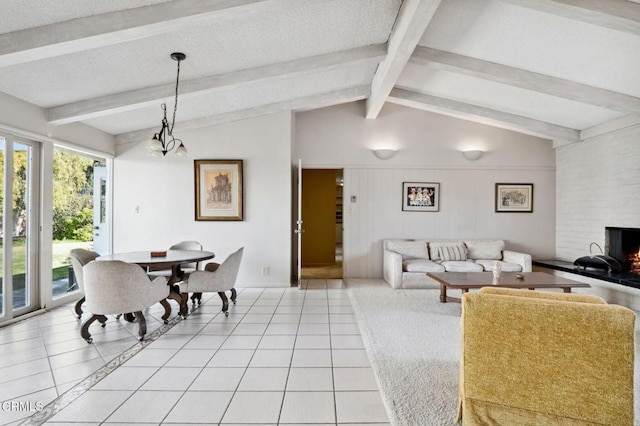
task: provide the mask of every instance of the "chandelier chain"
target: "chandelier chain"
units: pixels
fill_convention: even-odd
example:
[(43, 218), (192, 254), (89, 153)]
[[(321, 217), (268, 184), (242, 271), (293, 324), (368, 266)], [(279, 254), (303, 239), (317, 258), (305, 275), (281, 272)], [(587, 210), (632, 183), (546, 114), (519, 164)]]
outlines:
[(181, 60), (177, 60), (177, 75), (176, 79), (175, 96), (174, 107), (172, 121), (171, 126), (168, 132), (172, 135), (175, 124), (177, 108), (178, 100), (178, 90), (179, 84), (180, 68), (180, 64)]

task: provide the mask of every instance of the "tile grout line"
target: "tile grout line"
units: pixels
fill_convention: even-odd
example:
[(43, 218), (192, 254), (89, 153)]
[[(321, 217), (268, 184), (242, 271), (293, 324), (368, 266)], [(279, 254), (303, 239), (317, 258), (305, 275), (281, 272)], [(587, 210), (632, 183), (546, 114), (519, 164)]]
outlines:
[[(246, 373), (246, 370), (250, 367), (247, 365), (248, 366), (244, 368), (244, 371), (237, 385), (235, 390), (229, 392), (233, 393), (232, 394), (232, 397), (227, 405), (227, 406), (223, 412), (221, 419), (221, 422), (224, 416), (228, 410), (229, 407), (233, 398), (233, 397), (237, 392), (243, 377)], [(213, 359), (218, 352), (224, 349), (221, 349), (224, 344), (229, 338), (233, 333), (234, 330), (241, 324), (242, 320), (241, 318), (241, 320), (235, 323), (235, 325), (230, 333), (226, 335), (224, 340), (216, 350), (214, 354), (209, 362)], [(248, 315), (251, 309), (252, 308), (256, 306), (256, 301), (263, 295), (264, 291), (264, 288), (260, 293), (260, 295), (255, 299), (251, 305), (246, 305), (250, 307), (245, 312), (241, 314), (243, 319)], [(190, 391), (189, 390), (188, 387), (183, 393), (181, 397), (182, 399), (186, 393)], [(179, 400), (173, 405), (172, 410), (178, 404)], [(170, 414), (171, 410), (169, 410), (169, 411), (162, 421)], [(207, 325), (211, 324), (211, 321), (216, 318), (215, 317), (207, 323)], [(198, 376), (196, 376), (190, 386), (194, 383)], [(206, 365), (201, 369), (203, 370), (207, 368)], [(255, 354), (256, 348), (252, 357), (252, 359)], [(239, 296), (243, 293), (239, 292), (238, 295)], [(219, 324), (224, 324), (224, 322), (220, 322)], [(250, 358), (249, 363), (252, 362)], [(215, 316), (221, 315), (220, 313)], [(264, 336), (264, 332), (262, 336), (263, 338)], [(202, 374), (202, 371), (199, 373)], [(272, 316), (275, 314), (271, 314)]]
[[(300, 331), (300, 327), (302, 318), (302, 314), (304, 310), (304, 306), (307, 296), (307, 289), (305, 289), (304, 295), (302, 299), (300, 313), (298, 317), (298, 322), (290, 359), (285, 384), (283, 391), (282, 401), (281, 402), (277, 420), (276, 423), (279, 426), (282, 414), (282, 412), (284, 407), (284, 403), (286, 396), (287, 387), (292, 367), (296, 344), (298, 340), (298, 335)], [(282, 302), (282, 296), (281, 298), (277, 307), (280, 307), (280, 303)], [(282, 295), (286, 294), (286, 292)]]
[(178, 315), (168, 322), (168, 324), (164, 324), (149, 335), (142, 341), (135, 344), (121, 354), (114, 358), (98, 370), (46, 405), (42, 410), (31, 416), (18, 425), (23, 426), (38, 426), (43, 424), (52, 417), (74, 401), (115, 370), (165, 333), (182, 320), (182, 316)]

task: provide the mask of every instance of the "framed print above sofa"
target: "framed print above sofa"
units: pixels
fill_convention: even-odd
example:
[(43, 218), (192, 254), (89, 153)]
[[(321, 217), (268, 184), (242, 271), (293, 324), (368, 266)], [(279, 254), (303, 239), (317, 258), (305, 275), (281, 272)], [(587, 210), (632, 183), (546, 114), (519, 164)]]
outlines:
[(520, 212), (531, 213), (533, 210), (533, 183), (495, 183), (495, 212)]
[(436, 212), (439, 211), (439, 193), (440, 183), (415, 182), (403, 182), (403, 187), (402, 191), (403, 197), (402, 211), (408, 211)]

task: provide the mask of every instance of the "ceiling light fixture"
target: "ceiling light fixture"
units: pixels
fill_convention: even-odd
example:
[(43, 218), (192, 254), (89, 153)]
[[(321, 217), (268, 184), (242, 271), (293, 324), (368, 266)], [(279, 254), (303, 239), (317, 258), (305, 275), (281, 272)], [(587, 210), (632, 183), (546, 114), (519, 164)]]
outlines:
[(154, 156), (165, 156), (170, 151), (176, 148), (175, 153), (180, 156), (188, 156), (187, 150), (181, 140), (174, 137), (173, 132), (175, 123), (178, 99), (178, 94), (180, 67), (180, 62), (186, 58), (185, 53), (175, 52), (170, 55), (172, 59), (178, 62), (177, 67), (177, 72), (175, 92), (175, 100), (172, 121), (170, 126), (167, 117), (167, 110), (166, 103), (162, 103), (161, 107), (163, 111), (163, 117), (160, 131), (153, 136), (149, 141), (148, 145), (150, 149), (150, 154)]

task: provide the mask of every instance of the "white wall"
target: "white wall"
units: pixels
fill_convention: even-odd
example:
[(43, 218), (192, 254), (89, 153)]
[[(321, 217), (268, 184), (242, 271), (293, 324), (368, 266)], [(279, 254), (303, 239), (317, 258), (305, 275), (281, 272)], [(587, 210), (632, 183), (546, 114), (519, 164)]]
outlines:
[[(149, 250), (162, 250), (181, 240), (196, 240), (202, 243), (205, 249), (216, 252), (216, 260), (221, 261), (240, 246), (245, 246), (245, 251), (238, 279), (238, 286), (289, 286), (291, 266), (291, 113), (287, 112), (206, 128), (182, 132), (176, 127), (176, 133), (184, 142), (189, 152), (189, 157), (179, 157), (170, 152), (165, 158), (149, 157), (145, 143), (117, 146), (114, 164), (114, 212), (114, 251)], [(194, 221), (194, 159), (243, 159), (244, 221)], [(269, 275), (262, 276), (262, 266), (269, 266)], [(134, 212), (139, 205), (139, 213)]]
[(640, 125), (599, 136), (580, 143), (564, 146), (557, 149), (557, 235), (556, 246), (557, 257), (571, 262), (581, 256), (588, 255), (590, 242), (596, 242), (605, 250), (605, 226), (640, 228)]
[[(501, 238), (507, 240), (507, 248), (528, 252), (538, 259), (555, 257), (555, 153), (550, 141), (505, 130), (391, 104), (385, 106), (377, 120), (364, 120), (363, 101), (349, 104), (296, 114), (296, 158), (302, 158), (305, 168), (344, 168), (344, 194), (345, 208), (344, 253), (346, 277), (381, 277), (382, 238)], [(495, 213), (494, 202), (495, 186), (497, 182), (534, 184), (534, 213)], [(403, 181), (440, 182), (440, 212), (403, 212), (401, 190)], [(382, 161), (373, 156), (370, 149), (394, 147), (400, 151), (390, 160)], [(474, 162), (467, 161), (461, 153), (462, 149), (481, 149), (486, 152), (481, 159)], [(357, 202), (351, 203), (350, 196), (357, 196)]]
[(114, 154), (114, 137), (106, 133), (81, 123), (75, 123), (59, 126), (47, 123), (46, 110), (3, 93), (0, 93), (0, 131), (6, 131), (10, 133), (17, 133), (17, 136), (25, 136), (31, 134), (31, 139), (38, 141), (46, 141), (51, 139), (65, 143), (75, 145), (108, 154)]

